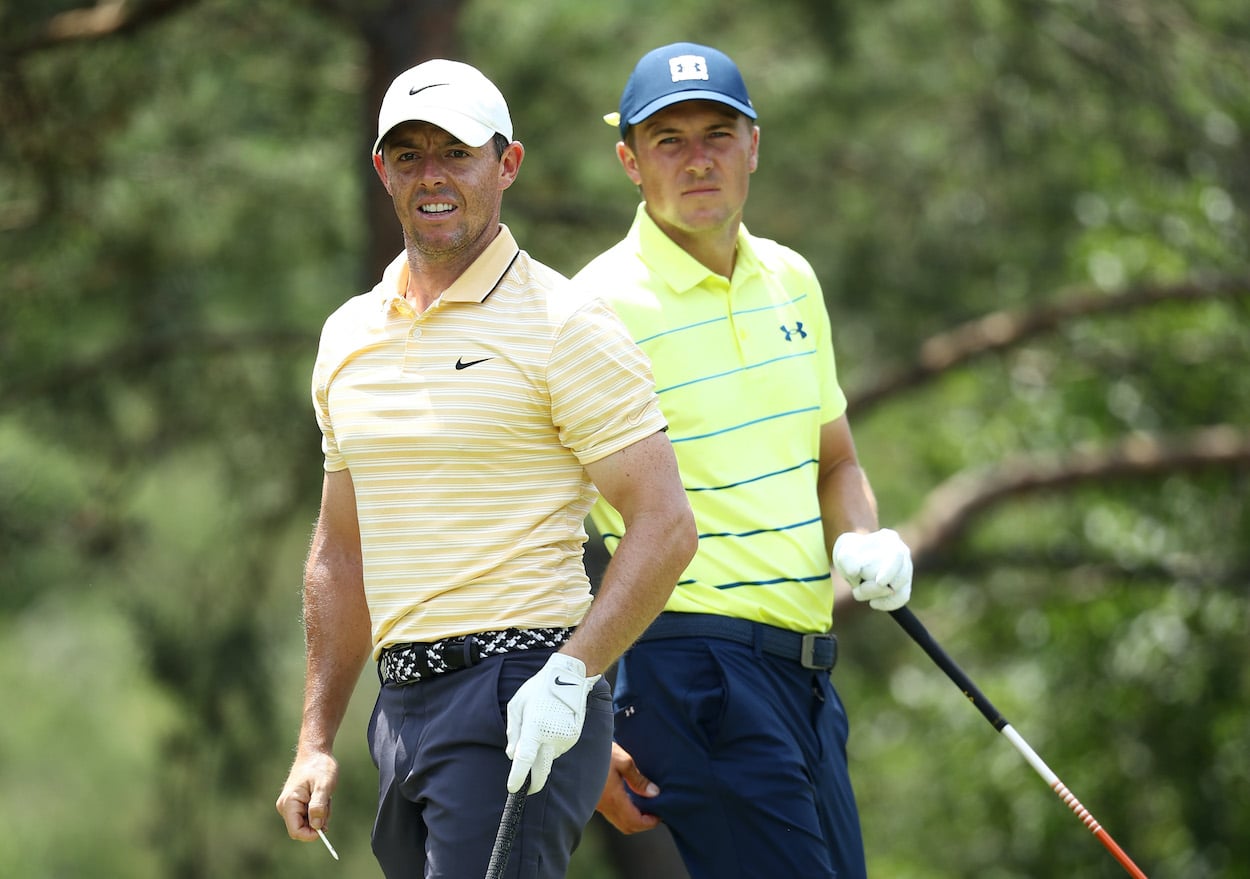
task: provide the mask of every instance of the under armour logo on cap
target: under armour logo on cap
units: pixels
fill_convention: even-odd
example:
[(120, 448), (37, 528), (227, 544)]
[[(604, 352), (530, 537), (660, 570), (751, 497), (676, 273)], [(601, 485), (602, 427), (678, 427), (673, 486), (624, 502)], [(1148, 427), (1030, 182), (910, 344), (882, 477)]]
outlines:
[(669, 59), (669, 66), (672, 82), (691, 80), (709, 80), (706, 58), (698, 55), (687, 54), (674, 57)]

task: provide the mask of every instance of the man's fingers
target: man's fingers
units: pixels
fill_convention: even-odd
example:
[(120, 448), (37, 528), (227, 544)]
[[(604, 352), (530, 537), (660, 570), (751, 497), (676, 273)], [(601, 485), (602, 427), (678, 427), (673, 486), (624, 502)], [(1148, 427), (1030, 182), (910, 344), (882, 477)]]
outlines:
[(509, 793), (515, 793), (520, 789), (527, 775), (531, 777), (530, 793), (536, 792), (541, 786), (536, 784), (535, 765), (540, 750), (537, 741), (532, 737), (528, 736), (509, 746), (509, 752), (513, 760), (507, 781), (507, 789)]
[(896, 610), (906, 604), (906, 600), (904, 596), (898, 595), (891, 595), (891, 596), (874, 600), (868, 603), (873, 610), (888, 611)]
[(521, 716), (519, 711), (513, 711), (510, 705), (507, 713), (506, 734), (506, 742), (505, 753), (511, 759), (515, 759), (522, 728)]
[(282, 817), (289, 836), (294, 840), (307, 841), (316, 838), (315, 831), (310, 827), (307, 816), (307, 804), (295, 794), (285, 790), (277, 802), (277, 810)]
[(551, 748), (544, 746), (540, 750), (530, 770), (531, 783), (529, 793), (533, 794), (542, 790), (548, 779), (554, 759)]
[(617, 743), (613, 741), (609, 772), (604, 789), (596, 808), (620, 833), (631, 834), (653, 829), (661, 823), (658, 817), (644, 813), (636, 807), (627, 792), (627, 787), (642, 797), (658, 796), (659, 788), (639, 770), (631, 755)]
[(657, 816), (641, 812), (630, 799), (622, 786), (616, 785), (614, 791), (604, 793), (596, 809), (619, 831), (625, 834), (632, 834), (653, 829), (659, 825), (660, 820)]
[(330, 818), (331, 802), (327, 791), (315, 789), (307, 808), (308, 825), (314, 830), (327, 827)]
[(863, 578), (861, 574), (863, 566), (861, 562), (853, 560), (848, 560), (845, 557), (838, 559), (839, 564), (837, 565), (839, 572), (850, 585), (856, 585)]
[(880, 584), (892, 586), (901, 572), (906, 558), (903, 554), (899, 553), (889, 558), (883, 568), (878, 571), (874, 579)]
[(659, 794), (659, 787), (642, 773), (632, 761), (622, 773), (622, 777), (631, 790), (638, 795), (646, 797), (653, 797)]
[(659, 788), (641, 772), (631, 755), (617, 743), (613, 741), (610, 762), (610, 771), (605, 787), (605, 791), (614, 787), (619, 789), (622, 781), (638, 795), (646, 797), (653, 797), (659, 794)]
[(277, 810), (282, 817), (290, 837), (300, 841), (311, 841), (317, 839), (316, 830), (327, 826), (330, 819), (332, 795), (337, 783), (337, 764), (329, 753), (301, 755), (294, 764), (276, 804)]
[(514, 761), (507, 779), (506, 788), (509, 793), (515, 793), (520, 790), (526, 776), (529, 772), (529, 765), (518, 761)]
[(876, 580), (867, 580), (854, 587), (852, 591), (854, 598), (859, 601), (870, 601), (888, 596), (893, 593), (891, 587), (886, 584), (877, 582)]

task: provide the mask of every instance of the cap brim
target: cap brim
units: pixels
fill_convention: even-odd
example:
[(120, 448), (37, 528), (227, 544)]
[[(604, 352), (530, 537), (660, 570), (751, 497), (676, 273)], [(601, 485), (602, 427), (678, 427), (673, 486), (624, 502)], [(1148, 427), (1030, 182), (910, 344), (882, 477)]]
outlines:
[(396, 127), (406, 122), (423, 121), (440, 127), (467, 146), (477, 148), (483, 146), (491, 140), (496, 133), (494, 129), (456, 111), (444, 108), (430, 108), (429, 110), (415, 111), (407, 114), (402, 118), (392, 120), (386, 130), (379, 134), (372, 149), (375, 154), (381, 151), (383, 142), (388, 134)]
[(703, 90), (685, 90), (664, 95), (650, 102), (624, 121), (625, 125), (635, 125), (662, 109), (680, 102), (700, 100), (711, 101), (729, 106), (752, 119), (756, 119), (757, 115), (753, 108), (719, 92)]

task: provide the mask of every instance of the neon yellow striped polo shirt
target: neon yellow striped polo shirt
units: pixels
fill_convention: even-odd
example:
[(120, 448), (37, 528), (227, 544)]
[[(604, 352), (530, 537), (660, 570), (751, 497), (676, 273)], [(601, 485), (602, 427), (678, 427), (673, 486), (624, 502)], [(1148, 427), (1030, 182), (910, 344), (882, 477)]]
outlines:
[[(627, 237), (591, 262), (573, 280), (611, 303), (651, 362), (659, 398), (699, 532), (698, 552), (682, 576), (666, 610), (730, 615), (805, 632), (827, 630), (832, 611), (832, 584), (816, 489), (820, 427), (844, 414), (847, 401), (837, 382), (829, 321), (819, 284), (807, 262), (794, 251), (740, 229), (733, 280), (716, 275), (680, 248), (657, 227), (641, 205)], [(617, 512), (601, 500), (592, 510), (592, 518), (610, 552), (618, 545), (622, 522)]]
[(565, 278), (520, 250), (506, 226), (464, 275), (420, 316), (404, 298), (409, 274), (405, 253), (396, 258), (375, 288), (344, 303), (325, 323), (313, 376), (312, 393), (328, 472), (349, 468), (355, 489), (375, 654), (393, 643), (419, 642), (494, 629), (571, 626), (580, 621), (592, 599), (583, 561), (584, 519), (597, 494), (583, 467), (665, 428), (648, 363), (613, 312), (600, 300), (578, 294)]

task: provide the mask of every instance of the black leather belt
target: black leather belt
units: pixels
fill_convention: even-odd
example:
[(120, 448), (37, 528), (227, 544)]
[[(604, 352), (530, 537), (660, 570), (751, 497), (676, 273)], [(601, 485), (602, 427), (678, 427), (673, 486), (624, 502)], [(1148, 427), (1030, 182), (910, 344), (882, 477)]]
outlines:
[(526, 629), (511, 628), (448, 638), (426, 643), (400, 643), (383, 650), (378, 661), (378, 676), (382, 684), (405, 685), (415, 683), (433, 676), (471, 667), (485, 657), (535, 648), (556, 648), (565, 643), (572, 632), (573, 628), (548, 628)]
[(753, 647), (758, 645), (762, 652), (781, 658), (798, 662), (805, 668), (830, 671), (837, 662), (837, 637), (831, 633), (803, 633), (738, 618), (706, 614), (665, 612), (659, 615), (639, 639), (639, 642), (687, 637), (705, 637), (722, 639)]

